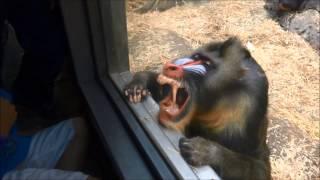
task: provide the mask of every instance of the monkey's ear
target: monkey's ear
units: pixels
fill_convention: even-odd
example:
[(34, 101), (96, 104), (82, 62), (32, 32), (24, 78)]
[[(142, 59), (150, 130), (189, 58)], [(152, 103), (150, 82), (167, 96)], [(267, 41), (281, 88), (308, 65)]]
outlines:
[(244, 47), (242, 46), (241, 42), (238, 38), (234, 37), (233, 37), (231, 38), (230, 38), (226, 41), (225, 41), (221, 47), (220, 52), (221, 57), (223, 58), (225, 62), (228, 62), (239, 63), (240, 66), (240, 62), (246, 57), (246, 51)]
[(236, 37), (232, 37), (230, 38), (223, 43), (220, 50), (221, 56), (223, 57), (227, 56), (231, 54), (238, 55), (236, 54), (240, 55), (241, 53), (242, 50), (243, 52), (243, 47), (241, 41)]

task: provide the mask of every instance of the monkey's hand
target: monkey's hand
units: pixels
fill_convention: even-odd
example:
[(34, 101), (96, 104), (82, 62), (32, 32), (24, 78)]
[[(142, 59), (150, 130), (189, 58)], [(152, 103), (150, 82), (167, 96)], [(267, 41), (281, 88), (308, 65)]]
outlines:
[(138, 103), (145, 99), (146, 96), (150, 95), (150, 93), (146, 86), (142, 83), (134, 82), (130, 82), (124, 89), (124, 94), (128, 99), (131, 103)]
[(189, 139), (185, 138), (181, 138), (179, 142), (179, 144), (180, 152), (182, 156), (186, 161), (188, 163), (193, 166), (196, 166), (211, 165), (221, 157), (219, 147), (213, 142), (205, 139), (201, 137), (196, 137)]

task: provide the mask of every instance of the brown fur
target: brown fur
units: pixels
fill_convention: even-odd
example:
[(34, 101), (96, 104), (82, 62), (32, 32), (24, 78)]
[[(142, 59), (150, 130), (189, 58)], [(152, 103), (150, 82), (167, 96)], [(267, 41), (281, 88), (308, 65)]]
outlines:
[(178, 131), (182, 133), (186, 132), (185, 131), (186, 126), (193, 120), (196, 110), (196, 107), (193, 105), (186, 115), (176, 123), (169, 121), (164, 124), (167, 128), (173, 129)]
[(204, 113), (197, 114), (194, 119), (198, 120), (200, 123), (205, 124), (206, 127), (211, 128), (216, 130), (223, 129), (230, 124), (238, 124), (236, 125), (240, 127), (238, 128), (243, 128), (243, 123), (244, 125), (246, 115), (249, 110), (251, 105), (248, 98), (244, 95), (240, 97), (239, 96), (239, 100), (233, 104), (230, 104), (227, 99), (221, 101), (208, 112)]

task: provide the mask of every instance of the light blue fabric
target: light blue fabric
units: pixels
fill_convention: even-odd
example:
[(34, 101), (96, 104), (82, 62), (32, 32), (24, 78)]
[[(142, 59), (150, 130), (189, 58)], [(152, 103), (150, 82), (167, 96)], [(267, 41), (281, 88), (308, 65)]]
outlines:
[(87, 180), (88, 176), (80, 172), (65, 171), (56, 169), (39, 169), (29, 168), (27, 169), (12, 171), (6, 174), (2, 180)]
[(28, 153), (28, 150), (30, 146), (32, 140), (32, 136), (22, 136), (17, 134), (17, 128), (14, 126), (11, 131), (8, 138), (6, 138), (5, 143), (1, 146), (0, 147), (0, 179), (7, 172), (16, 168), (18, 164), (20, 164), (26, 157)]
[(5, 90), (1, 88), (0, 89), (0, 99), (1, 97), (9, 101), (10, 102), (12, 102), (13, 99), (12, 94)]
[[(9, 133), (8, 137), (0, 137), (0, 179), (1, 179), (3, 175), (7, 172), (16, 168), (18, 164), (19, 164), (24, 160), (27, 155), (29, 147), (31, 142), (32, 136), (22, 136), (17, 134), (17, 130), (16, 126), (13, 126)], [(1, 88), (0, 89), (0, 98), (1, 98), (11, 103), (13, 98), (10, 92), (7, 91)]]
[[(48, 180), (52, 179), (81, 180), (86, 180), (88, 176), (80, 172), (64, 171), (53, 169), (61, 157), (67, 146), (74, 136), (75, 131), (73, 125), (72, 120), (66, 120), (39, 132), (32, 136), (22, 136), (17, 134), (17, 128), (14, 126), (11, 131), (8, 138), (1, 139), (0, 154), (0, 179), (5, 180), (16, 180), (39, 179), (44, 179)], [(11, 94), (0, 88), (0, 98), (3, 98), (11, 102), (12, 98)]]
[(73, 137), (75, 132), (73, 125), (72, 120), (67, 120), (61, 122), (58, 124), (48, 128), (34, 135), (32, 139), (28, 154), (25, 160), (19, 165), (18, 169), (33, 168), (54, 168), (60, 158), (65, 150), (67, 146)]

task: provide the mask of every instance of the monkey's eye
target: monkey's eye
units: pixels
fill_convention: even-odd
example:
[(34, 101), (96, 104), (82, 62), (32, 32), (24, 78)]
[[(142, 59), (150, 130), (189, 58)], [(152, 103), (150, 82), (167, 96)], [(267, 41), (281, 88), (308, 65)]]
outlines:
[(214, 62), (210, 61), (206, 61), (204, 62), (206, 67), (208, 71), (215, 70), (217, 69), (217, 64)]
[(199, 56), (201, 55), (197, 53), (191, 56), (191, 58), (195, 60), (199, 60), (201, 56)]
[(211, 65), (213, 63), (210, 61), (205, 61), (206, 66), (207, 65)]
[(195, 60), (210, 61), (210, 58), (200, 53), (197, 53), (191, 56), (191, 58)]

